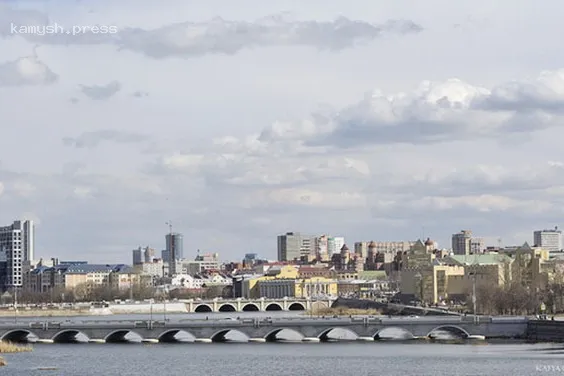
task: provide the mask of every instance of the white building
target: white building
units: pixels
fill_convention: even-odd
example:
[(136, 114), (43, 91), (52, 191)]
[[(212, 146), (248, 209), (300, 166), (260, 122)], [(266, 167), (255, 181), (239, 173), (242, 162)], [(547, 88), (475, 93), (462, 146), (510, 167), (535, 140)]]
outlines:
[(25, 265), (34, 259), (34, 249), (35, 237), (33, 220), (18, 220), (7, 226), (0, 227), (0, 252), (4, 253), (2, 258), (6, 260), (6, 271), (5, 288), (16, 287), (21, 287), (23, 282), (23, 274)]
[(475, 254), (479, 254), (484, 252), (486, 247), (485, 246), (485, 242), (483, 238), (471, 238), (470, 243), (470, 253)]
[(328, 240), (328, 249), (329, 257), (336, 253), (339, 253), (342, 247), (344, 246), (345, 242), (345, 238), (343, 237), (329, 237)]
[(320, 261), (328, 261), (329, 259), (328, 246), (329, 241), (327, 235), (323, 235), (318, 237), (314, 238), (314, 246), (315, 252), (314, 256)]
[(534, 246), (543, 248), (552, 252), (559, 252), (563, 250), (562, 239), (562, 231), (556, 227), (551, 230), (540, 230), (534, 231), (533, 235), (534, 239)]
[(191, 289), (197, 289), (202, 288), (202, 286), (204, 282), (205, 281), (199, 278), (194, 278), (193, 276), (186, 274), (178, 274), (172, 278), (171, 284), (174, 286), (180, 286), (184, 288)]
[(134, 265), (134, 268), (142, 274), (145, 275), (150, 275), (154, 277), (161, 277), (165, 276), (168, 272), (168, 266), (160, 259), (155, 259), (151, 262), (145, 262), (140, 264)]

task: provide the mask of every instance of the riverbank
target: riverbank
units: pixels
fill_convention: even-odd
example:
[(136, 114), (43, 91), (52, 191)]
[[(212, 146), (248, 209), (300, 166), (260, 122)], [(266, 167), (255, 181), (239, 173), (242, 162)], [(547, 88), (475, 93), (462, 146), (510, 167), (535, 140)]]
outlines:
[[(29, 352), (33, 349), (29, 346), (22, 346), (13, 344), (8, 342), (0, 341), (0, 354), (5, 353), (12, 353)], [(7, 363), (4, 358), (0, 357), (0, 366), (5, 366), (8, 364)]]
[(342, 307), (337, 307), (335, 308), (322, 308), (311, 310), (306, 314), (309, 314), (319, 316), (319, 315), (328, 316), (343, 316), (366, 315), (382, 315), (381, 311), (374, 309), (361, 309)]

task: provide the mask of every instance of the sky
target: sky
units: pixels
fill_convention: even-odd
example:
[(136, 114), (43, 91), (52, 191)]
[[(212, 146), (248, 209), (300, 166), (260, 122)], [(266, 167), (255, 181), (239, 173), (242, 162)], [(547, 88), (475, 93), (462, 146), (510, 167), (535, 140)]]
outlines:
[(140, 245), (163, 249), (169, 221), (174, 231), (184, 233), (184, 256), (194, 257), (197, 251), (218, 252), (223, 260), (240, 259), (249, 251), (266, 258), (276, 258), (276, 236), (290, 231), (321, 235), (344, 236), (348, 245), (358, 241), (399, 241), (430, 237), (447, 248), (452, 234), (466, 228), (492, 245), (511, 245), (532, 242), (532, 231), (559, 225), (564, 213), (564, 51), (558, 43), (563, 30), (564, 1), (480, 0), (469, 2), (400, 0), (390, 1), (354, 0), (268, 1), (257, 0), (188, 2), (183, 0), (15, 1), (0, 0), (0, 223), (6, 225), (17, 219), (36, 220), (36, 255), (46, 258), (85, 259), (94, 262), (131, 262), (131, 250)]

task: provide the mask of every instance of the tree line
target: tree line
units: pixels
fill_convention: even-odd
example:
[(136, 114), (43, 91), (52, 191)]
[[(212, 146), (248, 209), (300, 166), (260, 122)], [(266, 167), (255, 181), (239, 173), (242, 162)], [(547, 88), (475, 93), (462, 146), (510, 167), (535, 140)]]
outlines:
[[(498, 285), (494, 284), (487, 286), (481, 286), (476, 289), (476, 310), (479, 314), (502, 315), (530, 315), (542, 313), (551, 314), (564, 313), (564, 275), (560, 272), (555, 271), (551, 279), (545, 283), (535, 285), (529, 263), (522, 265), (517, 264), (513, 271), (513, 278), (510, 280)], [(467, 309), (471, 312), (473, 308), (471, 292), (467, 300)], [(544, 305), (545, 311), (541, 313), (541, 305)]]

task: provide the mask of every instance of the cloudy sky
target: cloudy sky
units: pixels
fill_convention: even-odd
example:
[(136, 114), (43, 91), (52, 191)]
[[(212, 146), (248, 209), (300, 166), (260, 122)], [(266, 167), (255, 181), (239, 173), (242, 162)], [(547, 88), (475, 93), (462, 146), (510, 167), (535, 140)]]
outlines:
[[(564, 213), (564, 51), (559, 44), (564, 6), (562, 0), (479, 0), (471, 2), (440, 0), (351, 1), (321, 0), (302, 1), (220, 0), (189, 2), (182, 0), (0, 1), (0, 222), (6, 224), (19, 217), (37, 220), (37, 255), (96, 262), (130, 262), (132, 248), (147, 244), (162, 250), (168, 221), (185, 236), (185, 255), (194, 257), (197, 249), (220, 252), (222, 259), (238, 258), (251, 251), (273, 259), (276, 254), (276, 235), (288, 231), (345, 236), (347, 244), (362, 240), (412, 240), (427, 235), (448, 247), (451, 234), (466, 228), (494, 243), (514, 244), (532, 240), (532, 230), (559, 225)], [(57, 33), (44, 33), (29, 26), (54, 26)]]

